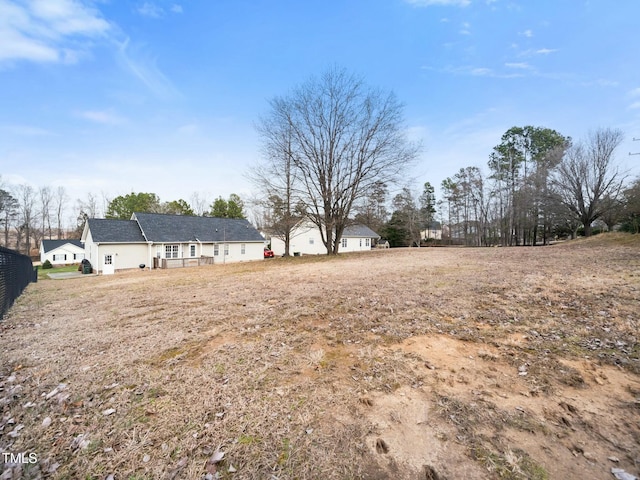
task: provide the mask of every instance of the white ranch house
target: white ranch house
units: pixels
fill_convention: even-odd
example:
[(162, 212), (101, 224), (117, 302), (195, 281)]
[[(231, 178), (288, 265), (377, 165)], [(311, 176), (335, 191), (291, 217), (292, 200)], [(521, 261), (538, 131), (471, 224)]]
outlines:
[(79, 239), (68, 239), (64, 240), (42, 240), (39, 249), (41, 264), (47, 260), (54, 265), (68, 265), (80, 263), (85, 257), (84, 247)]
[(229, 263), (264, 259), (264, 238), (247, 220), (237, 219), (144, 213), (133, 213), (131, 220), (97, 219), (88, 219), (82, 235), (85, 255), (97, 273), (110, 274), (118, 270), (137, 268), (169, 268), (216, 263)]
[[(290, 254), (299, 253), (303, 255), (313, 255), (326, 254), (327, 251), (322, 239), (319, 228), (314, 224), (310, 222), (301, 222), (291, 231), (290, 244)], [(363, 225), (352, 225), (345, 228), (340, 243), (339, 252), (344, 253), (348, 252), (365, 251), (371, 250), (375, 243), (380, 237), (376, 232)], [(271, 248), (276, 256), (283, 256), (285, 249), (285, 245), (283, 240), (275, 237), (271, 237)]]

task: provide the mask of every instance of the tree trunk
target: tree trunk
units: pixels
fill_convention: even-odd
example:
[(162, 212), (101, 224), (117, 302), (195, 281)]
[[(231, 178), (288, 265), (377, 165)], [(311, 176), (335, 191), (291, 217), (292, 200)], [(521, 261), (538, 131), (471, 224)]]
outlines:
[(285, 257), (289, 257), (290, 255), (290, 232), (289, 232), (285, 234), (284, 240), (285, 248), (284, 255)]

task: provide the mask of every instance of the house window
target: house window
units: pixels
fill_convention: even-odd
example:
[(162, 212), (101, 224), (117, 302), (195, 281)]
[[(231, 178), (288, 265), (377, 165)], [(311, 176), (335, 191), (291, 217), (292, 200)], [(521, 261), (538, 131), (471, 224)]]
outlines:
[(362, 239), (359, 239), (359, 246), (362, 247)]
[(313, 237), (309, 237), (309, 243), (310, 245), (314, 245), (314, 239)]
[(224, 256), (228, 256), (229, 254), (229, 244), (224, 244)]
[(244, 255), (246, 250), (246, 246), (245, 244), (241, 244), (241, 254)]
[(75, 261), (76, 260), (81, 260), (85, 258), (85, 257), (84, 253), (75, 253), (73, 257)]
[(104, 257), (104, 265), (112, 265), (112, 255), (110, 254), (106, 254)]
[(190, 251), (190, 255), (191, 257), (195, 257), (196, 255), (196, 245), (190, 245), (189, 247)]
[(344, 248), (348, 247), (347, 246), (347, 238), (342, 238), (341, 242), (341, 246)]
[(178, 258), (178, 245), (166, 245), (165, 248), (165, 258)]
[(53, 261), (65, 261), (66, 259), (66, 254), (54, 254), (53, 257)]
[(219, 254), (219, 246), (218, 244), (214, 244), (214, 256), (218, 256)]
[(365, 246), (368, 247), (370, 246), (370, 240), (371, 239), (367, 238), (365, 240)]

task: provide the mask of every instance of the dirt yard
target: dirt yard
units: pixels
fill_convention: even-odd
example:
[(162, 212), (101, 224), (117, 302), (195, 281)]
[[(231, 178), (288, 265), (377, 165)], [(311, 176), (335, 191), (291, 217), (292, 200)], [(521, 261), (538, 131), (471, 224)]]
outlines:
[(489, 479), (615, 479), (614, 471), (640, 476), (640, 237), (615, 234), (538, 248), (430, 248), (377, 251), (331, 258), (307, 257), (163, 271), (129, 271), (107, 276), (42, 281), (29, 286), (0, 325), (0, 471), (0, 478), (113, 479)]

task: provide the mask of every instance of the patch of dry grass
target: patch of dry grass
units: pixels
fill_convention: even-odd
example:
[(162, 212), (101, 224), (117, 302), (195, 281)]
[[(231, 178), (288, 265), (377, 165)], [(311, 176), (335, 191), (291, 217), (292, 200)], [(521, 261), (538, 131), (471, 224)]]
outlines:
[[(640, 295), (640, 237), (614, 235), (538, 248), (406, 249), (336, 257), (308, 257), (163, 271), (136, 271), (65, 281), (42, 281), (29, 287), (0, 325), (0, 408), (0, 451), (38, 453), (37, 465), (2, 467), (26, 478), (180, 478), (329, 478), (414, 478), (428, 467), (446, 478), (477, 478), (479, 470), (494, 478), (553, 478), (562, 472), (554, 455), (574, 457), (573, 443), (582, 442), (604, 456), (595, 471), (608, 473), (606, 451), (630, 471), (640, 452), (633, 444), (640, 432), (638, 314)], [(406, 387), (417, 393), (416, 400), (438, 414), (430, 419), (437, 443), (424, 447), (443, 454), (441, 458), (408, 449), (412, 430), (402, 411)], [(382, 399), (399, 410), (388, 419), (371, 416)], [(448, 449), (466, 457), (469, 464), (448, 464), (443, 453)], [(584, 398), (579, 407), (568, 413), (555, 399)], [(389, 432), (406, 437), (407, 445), (385, 441), (381, 435)], [(550, 441), (567, 443), (561, 454), (541, 447)], [(582, 456), (574, 477), (589, 471)], [(209, 461), (223, 450), (221, 461)]]

